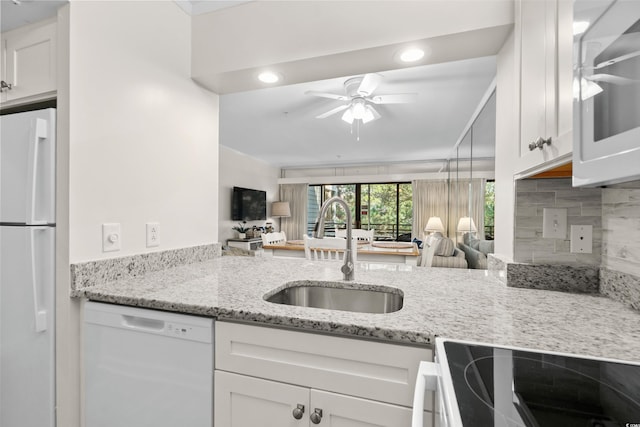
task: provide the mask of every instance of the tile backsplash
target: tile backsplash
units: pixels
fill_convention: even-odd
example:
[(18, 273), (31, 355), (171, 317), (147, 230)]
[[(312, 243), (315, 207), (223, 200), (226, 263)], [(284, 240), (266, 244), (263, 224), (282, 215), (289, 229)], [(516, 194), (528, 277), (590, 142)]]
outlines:
[(613, 270), (634, 275), (640, 276), (640, 182), (636, 182), (611, 186), (602, 190), (602, 228), (603, 232), (602, 253), (602, 267)]
[[(602, 188), (573, 188), (571, 178), (561, 178), (557, 179), (528, 179), (516, 181), (516, 205), (514, 262), (542, 264), (601, 265), (602, 232)], [(543, 208), (567, 208), (567, 234), (564, 239), (542, 238)], [(593, 225), (593, 246), (591, 254), (579, 254), (570, 252), (570, 233), (571, 225)]]
[(83, 288), (102, 284), (116, 280), (140, 276), (146, 273), (197, 262), (201, 262), (216, 258), (221, 256), (221, 244), (216, 242), (211, 244), (153, 252), (121, 257), (104, 259), (79, 263), (70, 265), (71, 281), (71, 294), (76, 295), (75, 291)]
[[(613, 185), (601, 188), (573, 188), (571, 179), (529, 179), (516, 181), (516, 220), (514, 262), (519, 263), (537, 264), (543, 270), (531, 277), (546, 276), (544, 289), (552, 289), (558, 280), (556, 274), (543, 274), (546, 266), (560, 265), (599, 267), (599, 292), (640, 310), (640, 181)], [(554, 239), (542, 238), (542, 216), (544, 208), (566, 208), (568, 215), (568, 231), (566, 239)], [(593, 225), (593, 254), (570, 254), (569, 230), (572, 225)], [(513, 268), (522, 268), (527, 266), (507, 265)]]

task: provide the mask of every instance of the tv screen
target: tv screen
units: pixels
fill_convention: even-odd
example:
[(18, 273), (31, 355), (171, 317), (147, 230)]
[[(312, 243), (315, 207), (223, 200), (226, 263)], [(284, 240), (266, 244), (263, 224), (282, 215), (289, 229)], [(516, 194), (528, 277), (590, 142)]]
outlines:
[(253, 220), (266, 220), (266, 192), (264, 191), (250, 189), (238, 187), (233, 187), (232, 206), (232, 220), (248, 221)]

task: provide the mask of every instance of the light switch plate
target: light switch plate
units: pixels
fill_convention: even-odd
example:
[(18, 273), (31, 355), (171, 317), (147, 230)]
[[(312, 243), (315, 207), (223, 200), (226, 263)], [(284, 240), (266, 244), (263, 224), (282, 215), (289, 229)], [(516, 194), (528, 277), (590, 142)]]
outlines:
[(543, 208), (543, 238), (551, 238), (566, 239), (567, 233), (567, 208)]
[(119, 223), (103, 223), (102, 226), (102, 242), (103, 252), (119, 251), (121, 248), (121, 232)]
[(593, 230), (591, 225), (571, 225), (570, 252), (573, 253), (592, 253), (592, 236)]

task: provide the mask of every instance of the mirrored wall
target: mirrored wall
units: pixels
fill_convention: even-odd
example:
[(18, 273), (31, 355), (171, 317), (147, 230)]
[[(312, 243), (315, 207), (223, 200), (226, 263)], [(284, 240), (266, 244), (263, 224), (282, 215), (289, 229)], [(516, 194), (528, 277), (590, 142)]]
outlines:
[[(492, 241), (494, 236), (494, 209), (495, 205), (493, 176), (495, 168), (495, 136), (496, 102), (495, 87), (487, 95), (486, 100), (479, 109), (475, 117), (461, 137), (445, 167), (448, 177), (449, 189), (448, 217), (446, 223), (447, 235), (458, 244), (465, 244), (479, 248), (479, 242)], [(492, 250), (492, 244), (483, 244), (483, 249)], [(475, 264), (473, 268), (486, 268), (486, 266)]]

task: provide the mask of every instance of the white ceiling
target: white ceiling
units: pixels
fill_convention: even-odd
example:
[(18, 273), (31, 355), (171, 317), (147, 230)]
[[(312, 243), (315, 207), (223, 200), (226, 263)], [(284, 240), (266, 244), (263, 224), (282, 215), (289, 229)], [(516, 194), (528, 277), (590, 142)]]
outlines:
[(2, 32), (10, 30), (30, 23), (37, 22), (44, 19), (55, 16), (59, 7), (67, 3), (67, 0), (22, 0), (18, 1), (10, 0), (1, 0), (0, 5), (0, 13), (1, 17), (0, 26)]
[[(356, 130), (340, 119), (341, 113), (321, 120), (314, 117), (339, 105), (340, 101), (312, 97), (303, 94), (308, 90), (343, 93), (343, 81), (352, 76), (224, 95), (220, 96), (220, 144), (280, 167), (300, 167), (437, 160), (449, 158), (452, 149), (495, 76), (495, 57), (491, 56), (381, 72), (384, 78), (375, 94), (418, 93), (418, 102), (411, 104), (379, 105), (375, 107), (383, 117), (360, 128), (360, 141), (356, 141)], [(1, 30), (5, 31), (53, 16), (67, 0), (1, 0)], [(192, 16), (251, 2), (236, 1), (176, 0), (178, 4)], [(474, 155), (493, 157), (493, 138), (485, 138), (483, 143), (474, 144)], [(495, 112), (493, 117), (484, 118), (484, 123), (495, 123)], [(370, 59), (374, 71), (380, 69), (379, 65)]]
[[(220, 144), (279, 167), (303, 167), (398, 162), (446, 159), (468, 123), (494, 78), (496, 71), (495, 57), (491, 56), (382, 72), (383, 80), (374, 94), (419, 93), (417, 102), (409, 104), (375, 105), (383, 118), (360, 126), (360, 141), (356, 137), (356, 129), (341, 120), (342, 112), (324, 119), (315, 119), (317, 115), (341, 105), (342, 101), (314, 97), (303, 94), (309, 90), (344, 94), (343, 83), (348, 77), (230, 94), (220, 95)], [(474, 156), (493, 157), (493, 139), (485, 138), (474, 146)], [(490, 117), (483, 120), (495, 123), (495, 110)]]
[(247, 0), (243, 1), (237, 0), (174, 0), (184, 10), (191, 15), (197, 15), (206, 13), (239, 5), (251, 2)]
[[(31, 23), (55, 16), (58, 8), (67, 3), (69, 0), (0, 0), (1, 31), (7, 31)], [(175, 2), (184, 10), (191, 15), (197, 15), (206, 13), (239, 5), (251, 2), (247, 0), (242, 1), (238, 0), (175, 0)]]

